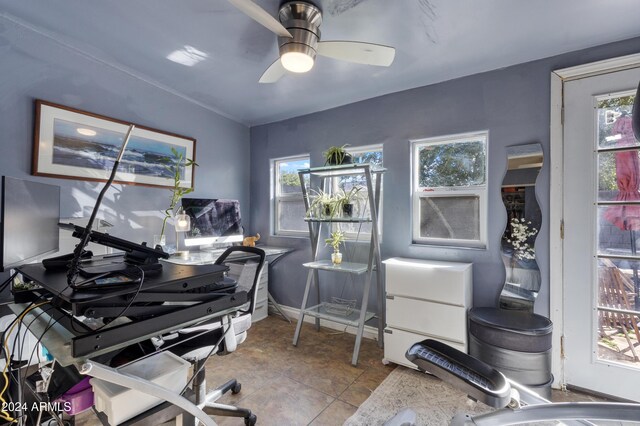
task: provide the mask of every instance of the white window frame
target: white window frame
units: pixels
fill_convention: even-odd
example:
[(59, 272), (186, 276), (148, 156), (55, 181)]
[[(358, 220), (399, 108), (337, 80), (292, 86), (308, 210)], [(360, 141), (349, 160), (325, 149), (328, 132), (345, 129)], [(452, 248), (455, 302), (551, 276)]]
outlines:
[[(415, 140), (411, 140), (412, 166), (411, 174), (412, 178), (412, 244), (461, 247), (461, 248), (475, 248), (484, 249), (487, 245), (487, 215), (488, 205), (487, 200), (488, 172), (489, 168), (488, 159), (489, 131), (479, 131), (467, 133), (435, 137)], [(419, 148), (429, 145), (439, 145), (466, 142), (472, 140), (480, 140), (484, 141), (485, 163), (485, 185), (462, 187), (447, 187), (429, 188), (419, 187)], [(420, 236), (420, 199), (431, 197), (477, 197), (479, 201), (479, 240), (462, 239), (428, 238)]]
[(383, 155), (383, 164), (384, 162), (383, 144), (375, 144), (371, 145), (353, 147), (349, 147), (351, 146), (345, 148), (346, 151), (353, 156), (354, 156), (368, 152), (379, 151), (381, 151)]
[(304, 201), (303, 196), (302, 189), (298, 192), (284, 194), (280, 192), (281, 188), (279, 177), (279, 164), (284, 162), (303, 161), (310, 163), (310, 155), (307, 154), (293, 156), (271, 159), (271, 183), (272, 213), (272, 235), (286, 237), (309, 237), (309, 233), (308, 229), (303, 231), (284, 229), (281, 228), (279, 219), (280, 215), (280, 210), (279, 208), (281, 200), (288, 201), (293, 201), (297, 200)]
[[(370, 145), (353, 147), (346, 147), (345, 150), (350, 154), (355, 157), (356, 155), (374, 151), (381, 151), (383, 162), (382, 166), (384, 166), (384, 155), (383, 144), (374, 144)], [(355, 240), (366, 243), (370, 242), (371, 232), (357, 232), (345, 231), (345, 238), (349, 240)], [(379, 241), (382, 241), (382, 235), (383, 197), (383, 186), (381, 181), (378, 217), (378, 227)], [(378, 174), (377, 178), (383, 179), (383, 174)], [(375, 186), (372, 181), (372, 187), (375, 192)]]

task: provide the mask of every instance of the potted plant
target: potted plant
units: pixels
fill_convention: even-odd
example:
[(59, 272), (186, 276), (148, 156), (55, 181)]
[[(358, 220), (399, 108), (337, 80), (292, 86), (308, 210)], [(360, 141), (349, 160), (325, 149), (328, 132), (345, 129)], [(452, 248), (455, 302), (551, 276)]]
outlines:
[(307, 217), (318, 218), (333, 218), (337, 212), (338, 203), (338, 199), (337, 197), (325, 192), (321, 189), (316, 190), (310, 188), (311, 200), (307, 214)]
[(330, 238), (325, 239), (325, 244), (333, 247), (334, 251), (331, 255), (332, 264), (336, 265), (341, 264), (342, 260), (342, 253), (338, 250), (340, 249), (340, 245), (344, 243), (345, 239), (344, 233), (338, 229), (330, 234)]
[(345, 148), (350, 145), (346, 144), (340, 147), (334, 146), (330, 147), (327, 151), (323, 152), (325, 159), (325, 165), (332, 165), (351, 164), (354, 158), (347, 152)]
[(359, 193), (363, 188), (360, 186), (354, 186), (348, 191), (343, 190), (339, 193), (338, 198), (338, 210), (341, 211), (344, 217), (352, 217), (354, 210), (354, 203), (357, 204), (357, 210), (360, 211), (360, 204), (361, 198)]
[(199, 165), (192, 160), (183, 157), (185, 156), (172, 147), (171, 150), (174, 158), (172, 163), (164, 166), (169, 171), (173, 174), (174, 184), (173, 188), (170, 189), (171, 195), (169, 206), (164, 212), (165, 216), (163, 220), (159, 241), (164, 241), (164, 234), (167, 220), (174, 215), (176, 206), (182, 197), (192, 192), (194, 188), (185, 188), (180, 186), (181, 176), (181, 172), (183, 168)]

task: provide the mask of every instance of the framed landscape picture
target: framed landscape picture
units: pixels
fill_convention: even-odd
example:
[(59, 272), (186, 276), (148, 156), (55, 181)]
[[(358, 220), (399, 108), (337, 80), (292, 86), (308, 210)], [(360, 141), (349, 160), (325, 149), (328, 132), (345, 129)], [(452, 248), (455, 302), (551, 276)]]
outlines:
[[(131, 123), (43, 101), (37, 99), (32, 174), (41, 176), (98, 181), (107, 181), (118, 153), (124, 141), (125, 135)], [(184, 159), (191, 159), (195, 161), (195, 139), (169, 133), (136, 125), (120, 163), (114, 183), (169, 187), (174, 187), (174, 173), (176, 165), (180, 167), (181, 187), (194, 187), (194, 166), (184, 167), (184, 160), (179, 164), (177, 153)]]

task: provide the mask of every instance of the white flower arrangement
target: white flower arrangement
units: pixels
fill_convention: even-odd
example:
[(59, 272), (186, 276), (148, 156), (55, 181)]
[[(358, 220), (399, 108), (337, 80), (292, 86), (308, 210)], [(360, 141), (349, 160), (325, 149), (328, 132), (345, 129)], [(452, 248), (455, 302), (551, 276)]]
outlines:
[(523, 218), (520, 219), (514, 218), (510, 221), (511, 231), (510, 237), (506, 241), (511, 244), (514, 250), (514, 257), (523, 260), (531, 260), (535, 259), (535, 251), (531, 244), (527, 241), (530, 237), (535, 236), (538, 232), (537, 228), (531, 227), (532, 223)]

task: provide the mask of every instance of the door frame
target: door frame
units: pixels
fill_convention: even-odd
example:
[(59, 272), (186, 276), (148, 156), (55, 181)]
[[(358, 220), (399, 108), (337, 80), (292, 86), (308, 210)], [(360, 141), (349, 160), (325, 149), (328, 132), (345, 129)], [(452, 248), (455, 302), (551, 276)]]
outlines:
[(634, 54), (551, 71), (550, 122), (550, 245), (549, 251), (550, 259), (550, 295), (550, 318), (554, 325), (552, 352), (552, 371), (554, 378), (553, 387), (564, 389), (566, 385), (564, 365), (564, 315), (563, 304), (564, 296), (563, 267), (563, 219), (564, 215), (563, 194), (563, 182), (564, 140), (563, 136), (564, 96), (564, 83), (570, 81), (603, 74), (634, 68), (640, 66), (640, 54)]

